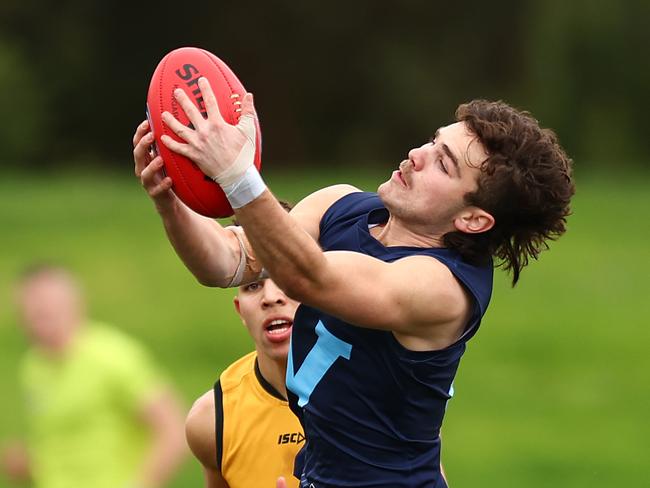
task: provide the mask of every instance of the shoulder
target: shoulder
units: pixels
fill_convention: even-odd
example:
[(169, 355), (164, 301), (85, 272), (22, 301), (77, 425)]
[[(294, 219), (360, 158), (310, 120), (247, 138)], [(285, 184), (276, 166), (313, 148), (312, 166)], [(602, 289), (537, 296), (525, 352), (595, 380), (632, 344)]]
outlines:
[(28, 388), (40, 388), (42, 384), (41, 381), (42, 372), (49, 370), (49, 365), (38, 349), (32, 347), (26, 351), (20, 359), (19, 368), (19, 379), (23, 387)]
[(123, 357), (135, 355), (146, 355), (144, 347), (134, 338), (119, 329), (101, 323), (91, 322), (86, 325), (81, 337), (84, 349), (102, 357), (106, 356), (111, 357), (115, 355), (119, 357)]
[(77, 356), (77, 362), (84, 365), (83, 369), (94, 373), (98, 384), (101, 380), (104, 386), (114, 397), (121, 404), (130, 408), (139, 408), (143, 406), (158, 405), (154, 400), (158, 399), (159, 395), (170, 387), (169, 379), (166, 372), (155, 360), (148, 349), (136, 339), (116, 328), (101, 324), (89, 323), (84, 330), (82, 341)]
[(104, 368), (125, 378), (139, 378), (151, 380), (155, 379), (161, 380), (164, 375), (148, 349), (140, 341), (117, 328), (98, 323), (89, 323), (82, 337), (83, 344), (81, 353), (86, 360)]
[(215, 403), (213, 389), (204, 394), (195, 401), (188, 414), (186, 419), (185, 428), (187, 441), (190, 448), (197, 459), (206, 467), (214, 467), (217, 456), (216, 452), (215, 409)]
[(220, 377), (220, 383), (223, 391), (227, 392), (239, 386), (247, 375), (254, 374), (254, 366), (257, 355), (255, 351), (252, 351), (234, 362), (223, 371)]
[(297, 208), (301, 205), (305, 204), (316, 205), (318, 204), (323, 207), (327, 208), (337, 200), (348, 194), (363, 191), (353, 185), (345, 184), (338, 184), (323, 188), (312, 193), (303, 199), (296, 207)]
[(315, 239), (318, 239), (320, 221), (327, 210), (337, 201), (347, 195), (352, 193), (361, 192), (361, 190), (354, 186), (346, 184), (339, 184), (324, 188), (313, 193), (304, 198), (295, 206), (291, 212), (292, 217)]

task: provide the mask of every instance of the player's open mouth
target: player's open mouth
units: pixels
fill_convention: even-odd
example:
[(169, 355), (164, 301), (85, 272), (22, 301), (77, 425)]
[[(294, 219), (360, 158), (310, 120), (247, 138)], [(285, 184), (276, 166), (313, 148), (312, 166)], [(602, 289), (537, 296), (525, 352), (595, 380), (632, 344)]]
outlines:
[(266, 321), (264, 325), (264, 330), (268, 339), (273, 342), (282, 342), (289, 338), (291, 331), (293, 321), (287, 318), (284, 317), (280, 318), (276, 318)]

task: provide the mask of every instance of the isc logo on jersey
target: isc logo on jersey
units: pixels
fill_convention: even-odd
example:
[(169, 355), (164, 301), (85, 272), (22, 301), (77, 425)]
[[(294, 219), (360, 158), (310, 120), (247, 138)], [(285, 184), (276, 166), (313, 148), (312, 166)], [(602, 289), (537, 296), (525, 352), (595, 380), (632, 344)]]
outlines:
[(304, 435), (300, 432), (295, 432), (293, 433), (286, 433), (278, 435), (278, 440), (277, 444), (290, 444), (292, 443), (299, 444), (305, 440)]

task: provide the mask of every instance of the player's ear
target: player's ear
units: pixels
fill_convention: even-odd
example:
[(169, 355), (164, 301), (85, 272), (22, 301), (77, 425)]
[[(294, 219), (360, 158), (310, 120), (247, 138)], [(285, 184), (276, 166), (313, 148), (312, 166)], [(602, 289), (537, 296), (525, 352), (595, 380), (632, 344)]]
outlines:
[(473, 234), (485, 232), (493, 228), (495, 223), (494, 217), (488, 212), (478, 207), (471, 206), (464, 209), (454, 220), (454, 225), (458, 231), (470, 234)]

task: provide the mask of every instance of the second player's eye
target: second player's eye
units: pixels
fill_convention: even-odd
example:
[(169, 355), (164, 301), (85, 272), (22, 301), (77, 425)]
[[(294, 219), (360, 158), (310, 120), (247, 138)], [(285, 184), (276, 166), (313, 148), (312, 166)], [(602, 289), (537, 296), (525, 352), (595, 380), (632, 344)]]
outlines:
[(244, 290), (247, 291), (252, 292), (258, 290), (263, 285), (259, 282), (252, 282), (244, 287)]
[(442, 158), (438, 160), (439, 165), (441, 169), (445, 174), (449, 174), (447, 169), (443, 162)]

